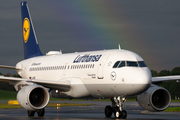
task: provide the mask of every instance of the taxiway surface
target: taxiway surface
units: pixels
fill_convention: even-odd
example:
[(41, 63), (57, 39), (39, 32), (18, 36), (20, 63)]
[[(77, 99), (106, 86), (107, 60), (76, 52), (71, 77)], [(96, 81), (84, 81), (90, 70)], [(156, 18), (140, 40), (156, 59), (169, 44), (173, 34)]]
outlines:
[[(110, 102), (98, 101), (54, 101), (57, 103), (61, 104), (62, 102), (65, 103), (91, 103), (95, 105), (87, 106), (65, 107), (48, 107), (44, 110), (46, 110), (45, 116), (41, 118), (42, 117), (37, 117), (37, 114), (35, 114), (35, 117), (31, 118), (27, 117), (27, 112), (26, 110), (22, 108), (18, 109), (1, 109), (0, 112), (0, 120), (25, 120), (23, 119), (29, 120), (33, 119), (34, 120), (38, 119), (49, 120), (64, 120), (62, 119), (71, 120), (88, 120), (95, 119), (102, 120), (107, 119), (105, 120), (115, 119), (114, 115), (112, 115), (112, 118), (106, 118), (104, 114), (104, 109), (106, 105), (110, 105), (111, 104)], [(127, 102), (125, 103), (124, 104), (124, 108), (127, 112), (128, 113), (127, 120), (179, 120), (180, 118), (180, 112), (149, 112), (140, 107), (139, 106), (137, 102)], [(171, 106), (180, 106), (180, 103), (171, 103), (170, 107)]]

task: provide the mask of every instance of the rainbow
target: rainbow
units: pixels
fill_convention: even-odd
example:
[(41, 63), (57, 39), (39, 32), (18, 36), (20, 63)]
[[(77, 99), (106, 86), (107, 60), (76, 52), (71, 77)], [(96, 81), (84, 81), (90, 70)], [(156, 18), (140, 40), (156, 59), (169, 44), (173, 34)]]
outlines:
[(49, 1), (45, 1), (46, 6), (50, 12), (54, 13), (60, 22), (59, 21), (62, 31), (67, 32), (67, 31), (71, 33), (66, 36), (70, 37), (75, 38), (76, 38), (75, 41), (71, 41), (74, 46), (80, 46), (82, 49), (87, 50), (105, 49), (116, 49), (118, 48), (118, 44), (121, 44), (121, 48), (133, 50), (138, 47), (141, 43), (141, 36), (139, 36), (138, 30), (133, 28), (135, 27), (138, 28), (133, 22), (129, 22), (131, 18), (128, 18), (126, 14), (128, 12), (123, 12), (124, 10), (123, 5), (121, 5), (121, 1), (105, 1), (95, 0), (97, 1), (73, 0), (69, 1), (69, 0), (60, 1), (56, 0), (55, 2)]

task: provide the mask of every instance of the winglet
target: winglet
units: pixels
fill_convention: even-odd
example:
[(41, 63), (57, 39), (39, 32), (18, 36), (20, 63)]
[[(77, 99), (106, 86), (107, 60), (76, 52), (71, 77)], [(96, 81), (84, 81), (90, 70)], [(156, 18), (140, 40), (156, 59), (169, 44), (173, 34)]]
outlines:
[(22, 23), (22, 27), (23, 37), (24, 53), (24, 57), (25, 59), (38, 56), (41, 56), (42, 54), (39, 47), (35, 32), (32, 21), (29, 10), (28, 6), (26, 1), (22, 2), (21, 3), (21, 7)]

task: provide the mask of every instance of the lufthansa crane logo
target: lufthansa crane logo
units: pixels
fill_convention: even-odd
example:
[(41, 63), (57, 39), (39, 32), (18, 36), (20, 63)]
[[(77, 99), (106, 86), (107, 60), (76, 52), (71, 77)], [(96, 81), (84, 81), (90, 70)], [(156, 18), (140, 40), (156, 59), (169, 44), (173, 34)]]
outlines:
[(113, 73), (112, 71), (110, 76), (113, 81), (116, 80), (116, 74), (113, 70)]
[(28, 18), (25, 18), (23, 22), (23, 35), (24, 41), (26, 44), (29, 38), (30, 28), (30, 22)]

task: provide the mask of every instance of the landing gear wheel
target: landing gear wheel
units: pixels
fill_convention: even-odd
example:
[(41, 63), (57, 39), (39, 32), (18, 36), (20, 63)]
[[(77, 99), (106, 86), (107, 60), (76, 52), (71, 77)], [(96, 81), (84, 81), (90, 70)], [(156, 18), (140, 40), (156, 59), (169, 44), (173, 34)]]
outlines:
[(34, 117), (35, 111), (28, 111), (28, 116), (30, 117)]
[(106, 118), (107, 117), (111, 117), (112, 115), (112, 107), (108, 105), (108, 106), (105, 107), (105, 112), (104, 110), (105, 113)]
[(127, 114), (126, 110), (122, 110), (122, 119), (126, 119), (127, 115)]
[(118, 111), (119, 109), (119, 107), (117, 106), (114, 107), (114, 112)]
[(45, 109), (44, 108), (42, 109), (37, 112), (39, 117), (43, 117), (45, 113)]
[(111, 117), (112, 113), (114, 113), (115, 118), (119, 119), (123, 118), (121, 119), (126, 119), (127, 117), (127, 113), (124, 109), (123, 111), (123, 107), (122, 102), (125, 102), (126, 100), (126, 98), (124, 97), (119, 96), (115, 97), (111, 97), (110, 99), (112, 103), (112, 107), (110, 106), (109, 105), (105, 107), (105, 116), (107, 117)]
[(122, 112), (119, 110), (118, 110), (114, 112), (115, 117), (119, 119), (122, 117)]

